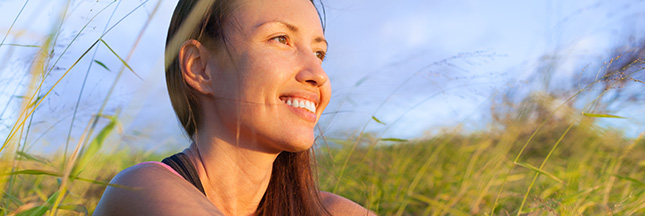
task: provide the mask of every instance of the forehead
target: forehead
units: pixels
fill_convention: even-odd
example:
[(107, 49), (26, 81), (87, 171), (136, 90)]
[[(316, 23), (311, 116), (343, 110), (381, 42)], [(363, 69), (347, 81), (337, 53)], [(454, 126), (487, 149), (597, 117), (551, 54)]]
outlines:
[(322, 36), (323, 32), (319, 16), (315, 7), (311, 1), (307, 0), (243, 0), (238, 1), (237, 8), (231, 13), (231, 18), (239, 27), (248, 32), (268, 23), (278, 22), (289, 25), (282, 25), (290, 28), (294, 27), (306, 32)]

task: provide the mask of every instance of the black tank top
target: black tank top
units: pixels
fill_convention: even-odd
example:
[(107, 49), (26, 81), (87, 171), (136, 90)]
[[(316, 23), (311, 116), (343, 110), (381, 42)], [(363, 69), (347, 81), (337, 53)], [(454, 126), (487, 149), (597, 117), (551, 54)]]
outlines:
[(182, 153), (178, 153), (173, 155), (162, 160), (162, 163), (166, 164), (172, 168), (186, 180), (192, 184), (200, 191), (205, 195), (205, 192), (196, 170), (192, 163), (186, 155)]

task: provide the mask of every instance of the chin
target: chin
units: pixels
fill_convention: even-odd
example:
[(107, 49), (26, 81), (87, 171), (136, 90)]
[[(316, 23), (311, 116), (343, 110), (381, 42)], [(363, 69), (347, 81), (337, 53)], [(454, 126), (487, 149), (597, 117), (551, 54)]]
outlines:
[(308, 150), (312, 147), (314, 142), (314, 138), (313, 135), (309, 137), (302, 137), (294, 139), (292, 139), (287, 142), (283, 143), (282, 148), (283, 151), (292, 152), (300, 152)]

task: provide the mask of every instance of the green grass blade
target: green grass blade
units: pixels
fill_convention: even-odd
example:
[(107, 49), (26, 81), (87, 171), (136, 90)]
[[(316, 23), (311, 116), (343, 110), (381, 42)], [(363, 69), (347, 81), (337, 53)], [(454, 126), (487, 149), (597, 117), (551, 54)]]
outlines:
[(618, 116), (614, 115), (606, 114), (588, 113), (583, 113), (585, 112), (581, 113), (585, 116), (599, 118), (621, 118), (625, 119), (625, 117)]
[(0, 45), (9, 46), (24, 47), (34, 47), (38, 48), (42, 46), (38, 45), (34, 45), (18, 44), (0, 44)]
[(27, 108), (29, 108), (35, 106), (43, 97), (43, 95), (39, 95), (36, 99), (37, 100), (32, 101), (34, 102), (30, 104)]
[(59, 209), (75, 211), (76, 212), (81, 213), (84, 215), (89, 215), (88, 210), (85, 206), (81, 205), (77, 205), (65, 204), (66, 205), (62, 205), (58, 206)]
[[(0, 176), (19, 175), (23, 174), (30, 175), (44, 175), (49, 176), (60, 177), (63, 175), (62, 174), (51, 171), (41, 170), (35, 170), (31, 169), (33, 170), (24, 170), (16, 171), (8, 173), (1, 175)], [(110, 186), (122, 188), (128, 188), (135, 189), (133, 188), (124, 186), (116, 184), (111, 184), (107, 182), (100, 181), (84, 178), (83, 178), (76, 176), (70, 176), (70, 179), (73, 179), (87, 182), (106, 186)]]
[(140, 79), (143, 80), (129, 65), (129, 64), (116, 53), (103, 39), (98, 39), (117, 57), (120, 61), (121, 61), (123, 65), (129, 69), (132, 73)]
[(48, 207), (44, 206), (37, 206), (22, 212), (16, 214), (16, 216), (40, 216), (45, 214), (49, 209)]
[(17, 175), (21, 174), (34, 175), (41, 175), (56, 176), (58, 177), (62, 175), (60, 174), (52, 171), (40, 170), (36, 170), (30, 169), (32, 170), (23, 170), (11, 172), (4, 174), (2, 174), (2, 176)]
[(378, 123), (385, 125), (387, 125), (385, 123), (381, 121), (377, 118), (374, 116), (372, 116), (372, 119)]
[(21, 159), (25, 159), (37, 162), (44, 164), (47, 164), (48, 162), (42, 159), (37, 158), (39, 157), (34, 156), (22, 151), (18, 151), (18, 153), (17, 153), (20, 158)]
[(4, 195), (2, 196), (7, 198), (11, 201), (20, 206), (25, 204), (21, 201), (21, 200), (14, 196), (8, 193), (4, 192), (1, 193)]
[(381, 140), (381, 141), (385, 141), (398, 142), (407, 142), (409, 141), (405, 139), (395, 138), (384, 138), (382, 139)]
[(564, 181), (556, 177), (555, 175), (543, 170), (536, 167), (530, 164), (521, 162), (516, 162), (515, 164), (532, 170), (539, 173), (547, 176), (551, 178), (556, 181), (561, 182), (559, 183), (564, 183)]
[(98, 64), (104, 68), (109, 71), (111, 71), (105, 64), (100, 61), (96, 60), (93, 61)]

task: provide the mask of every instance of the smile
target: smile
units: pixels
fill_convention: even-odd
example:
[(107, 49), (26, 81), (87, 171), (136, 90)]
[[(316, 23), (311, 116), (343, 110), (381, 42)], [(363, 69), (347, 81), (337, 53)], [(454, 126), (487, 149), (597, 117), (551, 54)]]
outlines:
[(281, 98), (281, 101), (290, 106), (297, 108), (301, 108), (306, 110), (312, 113), (315, 113), (316, 111), (316, 104), (313, 102), (305, 99), (299, 98)]

